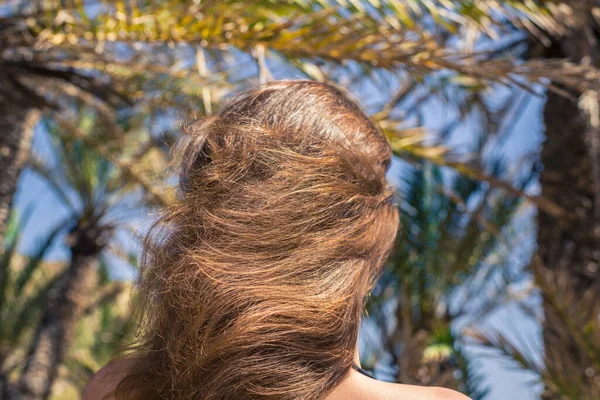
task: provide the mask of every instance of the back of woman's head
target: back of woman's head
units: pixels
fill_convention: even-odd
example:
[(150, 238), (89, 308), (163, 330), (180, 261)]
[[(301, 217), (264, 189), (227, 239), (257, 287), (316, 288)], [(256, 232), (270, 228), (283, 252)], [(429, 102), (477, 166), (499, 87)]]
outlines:
[(321, 399), (342, 381), (351, 368), (364, 299), (374, 283), (394, 241), (398, 222), (397, 210), (391, 202), (392, 192), (384, 177), (392, 155), (388, 142), (354, 102), (333, 86), (311, 81), (278, 81), (260, 86), (237, 97), (218, 115), (190, 126), (179, 157), (181, 177), (178, 199), (166, 209), (145, 240), (139, 287), (141, 299), (142, 333), (130, 356), (134, 363), (117, 390), (117, 398), (277, 399)]

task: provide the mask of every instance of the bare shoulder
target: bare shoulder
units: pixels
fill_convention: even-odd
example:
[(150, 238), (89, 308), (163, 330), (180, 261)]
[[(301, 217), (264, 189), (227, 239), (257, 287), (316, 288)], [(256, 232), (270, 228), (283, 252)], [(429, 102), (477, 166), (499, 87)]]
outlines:
[(81, 400), (110, 400), (114, 399), (113, 393), (119, 383), (126, 375), (132, 363), (131, 360), (124, 359), (120, 360), (111, 361), (95, 373), (86, 387)]
[(471, 400), (470, 398), (463, 394), (459, 392), (450, 389), (444, 388), (435, 387), (433, 388), (427, 388), (432, 391), (432, 395), (433, 395), (432, 399), (439, 400)]
[(439, 387), (429, 387), (395, 384), (390, 384), (393, 385), (393, 393), (389, 400), (470, 400), (470, 398), (463, 394), (450, 389)]
[(467, 396), (453, 390), (439, 387), (433, 387), (417, 386), (386, 382), (370, 378), (352, 370), (347, 379), (342, 382), (331, 395), (327, 397), (327, 400), (362, 400), (366, 399), (377, 400), (471, 400)]

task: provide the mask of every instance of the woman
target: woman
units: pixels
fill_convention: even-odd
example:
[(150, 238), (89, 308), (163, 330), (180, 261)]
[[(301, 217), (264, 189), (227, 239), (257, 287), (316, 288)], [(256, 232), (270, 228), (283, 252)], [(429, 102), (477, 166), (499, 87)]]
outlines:
[(304, 80), (271, 82), (238, 96), (217, 116), (191, 126), (180, 153), (181, 176), (178, 201), (168, 206), (145, 240), (139, 282), (141, 335), (126, 357), (108, 364), (92, 378), (83, 399), (298, 399), (307, 400), (398, 399), (467, 399), (462, 395), (446, 389), (418, 387), (380, 382), (367, 376), (358, 366), (356, 343), (364, 302), (393, 246), (398, 224), (398, 215), (385, 174), (391, 160), (391, 149), (385, 137), (352, 100), (331, 85)]

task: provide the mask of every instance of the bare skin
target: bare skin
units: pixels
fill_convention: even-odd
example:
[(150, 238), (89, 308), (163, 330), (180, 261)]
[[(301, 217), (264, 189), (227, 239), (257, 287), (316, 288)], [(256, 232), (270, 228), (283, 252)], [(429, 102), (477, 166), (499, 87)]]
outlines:
[[(424, 387), (382, 382), (363, 375), (351, 368), (348, 375), (336, 389), (327, 396), (325, 400), (444, 400), (470, 400), (467, 396), (449, 389), (434, 387)], [(108, 364), (97, 372), (87, 386), (83, 396), (83, 400), (114, 400), (114, 396), (104, 397), (114, 390), (127, 371), (127, 361), (117, 361)], [(354, 361), (359, 364), (357, 352)]]

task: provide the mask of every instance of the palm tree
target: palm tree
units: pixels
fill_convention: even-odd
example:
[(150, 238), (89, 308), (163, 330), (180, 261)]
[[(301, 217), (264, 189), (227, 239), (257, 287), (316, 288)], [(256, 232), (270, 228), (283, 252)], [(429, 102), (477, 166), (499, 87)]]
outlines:
[[(520, 238), (511, 227), (525, 202), (522, 198), (509, 195), (486, 184), (425, 162), (419, 162), (416, 167), (405, 167), (406, 172), (401, 172), (400, 193), (401, 226), (397, 245), (379, 282), (369, 309), (370, 318), (380, 326), (379, 351), (381, 356), (365, 360), (365, 365), (394, 371), (386, 378), (403, 383), (452, 387), (466, 392), (473, 398), (482, 398), (486, 390), (478, 386), (478, 374), (474, 372), (471, 362), (464, 352), (455, 326), (458, 320), (477, 321), (507, 300), (505, 290), (515, 279), (515, 272), (509, 267), (510, 246)], [(492, 176), (500, 177), (506, 175), (506, 163), (497, 156), (482, 163)], [(533, 174), (529, 173), (517, 178), (517, 185), (521, 190), (531, 181)], [(491, 290), (496, 296), (483, 295)]]
[(22, 230), (29, 216), (29, 210), (22, 215), (18, 223), (16, 217), (12, 218), (6, 237), (5, 248), (0, 260), (2, 267), (0, 278), (0, 316), (3, 322), (0, 332), (0, 397), (9, 398), (10, 383), (8, 379), (12, 372), (17, 370), (22, 357), (23, 348), (30, 333), (35, 326), (45, 299), (48, 295), (60, 269), (58, 265), (43, 262), (46, 253), (60, 232), (62, 225), (54, 229), (40, 242), (37, 248), (29, 258), (25, 258), (16, 253), (22, 234)]
[[(129, 295), (131, 291), (132, 283), (112, 280), (109, 274), (106, 262), (100, 262), (99, 293), (93, 301), (87, 305), (83, 313), (84, 317), (78, 321), (76, 328), (76, 338), (71, 344), (71, 349), (64, 363), (66, 374), (60, 378), (73, 388), (74, 398), (79, 398), (82, 392), (94, 373), (109, 362), (114, 356), (126, 343), (130, 343), (135, 330), (134, 320), (131, 314)], [(63, 399), (65, 390), (57, 390), (56, 385), (53, 394)]]
[[(72, 342), (75, 325), (84, 314), (91, 294), (98, 285), (98, 268), (102, 254), (109, 250), (116, 230), (126, 217), (143, 197), (135, 185), (124, 179), (120, 170), (86, 143), (90, 140), (103, 141), (108, 147), (106, 128), (95, 124), (97, 120), (93, 113), (84, 109), (73, 124), (69, 119), (55, 116), (44, 121), (55, 142), (54, 151), (59, 159), (55, 165), (33, 159), (32, 168), (45, 179), (71, 213), (66, 225), (68, 229), (66, 243), (71, 255), (69, 264), (52, 285), (52, 289), (46, 298), (41, 317), (27, 351), (24, 365), (17, 384), (18, 398), (47, 398), (57, 377), (58, 370)], [(123, 160), (138, 151), (145, 131), (128, 134), (127, 142), (111, 143), (111, 154), (117, 154)], [(149, 162), (147, 153), (137, 161), (141, 166)]]
[[(27, 18), (35, 15), (35, 9), (31, 12), (16, 9), (9, 17), (0, 17), (0, 129), (3, 133), (0, 139), (0, 244), (4, 235), (18, 178), (27, 160), (35, 126), (44, 112), (51, 108), (61, 108), (57, 97), (73, 97), (83, 99), (102, 108), (117, 106), (124, 99), (102, 80), (73, 69), (64, 69), (54, 63), (58, 60), (80, 56), (75, 53), (69, 53), (68, 49), (59, 49), (49, 45), (42, 37), (44, 32), (34, 29), (27, 24)], [(28, 8), (23, 3), (22, 8)]]
[[(565, 355), (571, 368), (564, 379), (579, 383), (580, 389), (570, 394), (570, 398), (588, 398), (600, 399), (600, 382), (590, 371), (600, 371), (600, 325), (592, 323), (600, 313), (600, 252), (600, 112), (600, 91), (570, 91), (570, 98), (552, 93), (548, 94), (544, 114), (546, 140), (541, 153), (541, 161), (545, 167), (539, 178), (543, 194), (570, 212), (568, 217), (559, 219), (553, 218), (542, 211), (538, 217), (538, 254), (541, 267), (539, 279), (545, 281), (561, 280), (571, 293), (582, 296), (565, 296), (560, 303), (564, 311), (582, 310), (580, 301), (586, 299), (586, 312), (577, 316), (587, 315), (588, 319), (583, 321), (591, 330), (589, 339), (594, 343), (595, 355), (587, 346), (573, 341), (573, 337), (565, 335), (565, 314), (557, 312), (551, 293), (542, 293), (545, 308), (544, 339), (546, 350), (546, 363), (552, 365), (565, 365)], [(542, 49), (535, 47), (530, 51), (540, 57), (549, 58), (563, 57), (579, 64), (590, 64), (600, 68), (600, 24), (591, 11), (574, 8), (573, 23), (562, 35), (552, 38), (551, 45)], [(549, 387), (543, 397), (549, 399), (560, 399)]]
[(4, 115), (0, 115), (0, 129), (3, 133), (0, 156), (0, 246), (7, 227), (7, 223), (19, 174), (23, 168), (28, 155), (34, 128), (39, 118), (39, 112), (35, 109), (28, 112), (12, 109), (7, 110), (2, 110)]
[[(510, 59), (499, 58), (511, 45), (482, 52), (456, 47), (451, 40), (459, 27), (484, 28), (487, 8), (504, 9), (505, 4), (519, 6), (519, 2), (454, 2), (457, 6), (448, 6), (448, 2), (401, 1), (397, 2), (323, 1), (203, 1), (198, 4), (172, 0), (156, 3), (96, 2), (91, 13), (86, 7), (68, 7), (56, 13), (58, 5), (37, 5), (1, 22), (5, 33), (2, 70), (11, 72), (5, 82), (17, 82), (28, 89), (24, 96), (43, 100), (66, 110), (73, 106), (73, 97), (95, 108), (117, 138), (125, 133), (112, 106), (125, 98), (136, 103), (131, 112), (151, 118), (167, 118), (175, 112), (184, 117), (195, 111), (200, 116), (211, 113), (228, 93), (256, 82), (242, 72), (255, 65), (259, 82), (278, 76), (302, 76), (323, 80), (333, 79), (354, 87), (366, 82), (385, 88), (382, 104), (374, 107), (375, 117), (385, 129), (400, 156), (415, 158), (425, 158), (436, 164), (450, 166), (466, 176), (481, 179), (514, 195), (524, 195), (518, 187), (462, 163), (450, 162), (441, 147), (427, 148), (422, 145), (422, 130), (406, 128), (407, 113), (400, 105), (407, 98), (425, 98), (442, 94), (447, 87), (466, 94), (463, 105), (466, 109), (482, 104), (480, 94), (489, 87), (485, 82), (496, 82), (518, 86), (525, 84), (515, 76), (523, 76), (533, 83), (549, 78), (557, 85), (589, 91), (597, 87), (599, 74), (596, 68), (562, 61), (513, 63)], [(74, 223), (71, 246), (74, 258), (69, 280), (65, 278), (60, 295), (67, 299), (89, 284), (86, 277), (105, 245), (102, 235), (110, 235), (112, 227), (103, 225), (103, 211), (89, 209)], [(131, 180), (141, 184), (156, 202), (168, 201), (136, 168), (107, 149), (102, 142), (79, 134), (76, 141), (84, 143)], [(79, 305), (72, 301), (61, 311), (52, 306), (35, 342), (53, 340), (55, 360), (60, 360), (64, 351), (54, 330), (72, 330), (72, 318), (81, 312)], [(43, 395), (51, 384), (54, 367), (46, 366), (41, 385), (36, 385), (32, 378), (37, 364), (33, 361), (27, 366), (21, 387)], [(564, 215), (564, 209), (545, 196), (524, 196), (550, 215)], [(534, 12), (524, 16), (519, 13), (508, 21), (527, 23)], [(21, 148), (26, 135), (16, 135), (11, 149)], [(31, 360), (42, 360), (38, 345), (33, 345)], [(21, 132), (12, 121), (9, 125), (12, 132)], [(12, 197), (14, 182), (5, 193)], [(397, 92), (390, 93), (389, 87), (399, 87)], [(53, 78), (40, 81), (39, 76)], [(0, 88), (10, 87), (3, 81)]]
[[(543, 370), (500, 335), (493, 335), (484, 342), (495, 345), (515, 358), (519, 364), (540, 374), (546, 386), (543, 398), (552, 399), (600, 398), (600, 382), (595, 371), (600, 370), (600, 327), (597, 320), (600, 310), (600, 273), (600, 233), (600, 105), (598, 88), (580, 89), (564, 86), (561, 82), (551, 79), (554, 90), (547, 91), (544, 112), (545, 138), (540, 157), (543, 168), (539, 178), (542, 196), (557, 206), (562, 212), (555, 214), (544, 208), (538, 208), (537, 254), (533, 259), (531, 269), (543, 301), (544, 314), (542, 319), (545, 354)], [(523, 59), (534, 60), (566, 59), (574, 65), (600, 67), (600, 24), (597, 16), (600, 8), (597, 2), (589, 1), (567, 2), (537, 1), (524, 5), (509, 1), (483, 3), (479, 20), (488, 23), (487, 29), (510, 29), (525, 32), (522, 51), (515, 54)], [(491, 12), (501, 13), (507, 19), (494, 19)]]
[[(0, 313), (3, 323), (0, 330), (0, 399), (16, 397), (14, 384), (15, 374), (19, 374), (29, 344), (45, 308), (47, 300), (65, 270), (65, 265), (61, 262), (46, 262), (45, 258), (48, 251), (65, 230), (64, 224), (60, 223), (45, 236), (30, 256), (25, 257), (17, 253), (23, 230), (28, 220), (30, 208), (20, 219), (19, 224), (14, 217), (8, 231), (5, 251), (1, 258), (5, 275), (0, 276)], [(81, 390), (81, 380), (88, 378), (97, 367), (107, 362), (111, 352), (117, 348), (123, 337), (131, 331), (131, 319), (127, 312), (127, 306), (122, 301), (115, 304), (114, 300), (126, 293), (126, 283), (111, 281), (105, 263), (101, 263), (97, 286), (84, 302), (84, 310), (78, 324), (84, 328), (86, 335), (78, 335), (71, 355), (66, 360), (69, 374), (65, 377), (74, 381), (77, 389)]]

